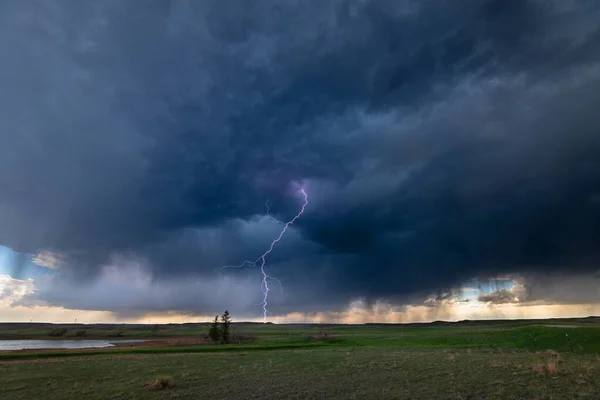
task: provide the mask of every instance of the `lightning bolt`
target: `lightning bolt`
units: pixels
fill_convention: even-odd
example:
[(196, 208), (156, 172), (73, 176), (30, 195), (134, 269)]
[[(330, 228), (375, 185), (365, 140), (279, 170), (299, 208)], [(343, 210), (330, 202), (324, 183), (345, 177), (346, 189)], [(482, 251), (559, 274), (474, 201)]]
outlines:
[(266, 210), (266, 216), (274, 222), (281, 225), (284, 225), (284, 223), (275, 218), (270, 212), (270, 204), (268, 200), (265, 204)]
[(273, 217), (270, 213), (269, 203), (266, 204), (268, 217), (277, 223), (284, 225), (278, 237), (273, 240), (267, 250), (259, 257), (254, 261), (245, 260), (242, 264), (234, 266), (226, 266), (218, 268), (218, 270), (229, 268), (241, 268), (245, 266), (260, 266), (260, 270), (262, 275), (261, 286), (261, 290), (263, 294), (263, 301), (260, 303), (263, 311), (263, 322), (267, 323), (268, 308), (268, 294), (270, 290), (268, 282), (270, 280), (274, 280), (279, 283), (279, 284), (283, 292), (283, 286), (279, 280), (267, 274), (265, 269), (266, 261), (266, 257), (273, 251), (274, 247), (282, 238), (290, 226), (303, 214), (308, 203), (308, 195), (302, 187), (300, 190), (304, 198), (304, 202), (299, 212), (291, 220), (284, 224)]

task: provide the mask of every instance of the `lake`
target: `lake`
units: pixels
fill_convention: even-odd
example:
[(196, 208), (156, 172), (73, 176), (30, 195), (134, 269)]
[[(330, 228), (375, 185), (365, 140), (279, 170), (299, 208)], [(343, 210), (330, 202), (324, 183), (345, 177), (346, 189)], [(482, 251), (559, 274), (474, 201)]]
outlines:
[(29, 349), (70, 349), (93, 348), (102, 348), (113, 347), (117, 344), (124, 343), (130, 343), (143, 342), (143, 340), (72, 340), (0, 340), (0, 351), (9, 351)]

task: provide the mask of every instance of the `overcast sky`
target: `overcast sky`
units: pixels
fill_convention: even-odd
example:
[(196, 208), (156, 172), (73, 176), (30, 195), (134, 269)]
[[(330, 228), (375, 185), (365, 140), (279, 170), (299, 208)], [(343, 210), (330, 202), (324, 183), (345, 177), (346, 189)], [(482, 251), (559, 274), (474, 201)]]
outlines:
[(294, 0), (290, 1), (178, 0), (51, 0), (37, 1), (7, 0), (0, 5), (0, 319), (36, 317), (49, 310), (101, 313), (98, 318), (134, 319), (154, 315), (214, 315), (226, 308), (241, 319), (262, 318), (261, 270), (256, 266), (218, 270), (222, 266), (257, 260), (304, 204), (303, 189), (309, 198), (305, 209), (265, 260), (269, 277), (268, 317), (273, 319), (299, 315), (346, 321), (356, 308), (388, 320), (476, 317), (579, 315), (594, 313), (600, 300), (600, 4), (592, 0)]

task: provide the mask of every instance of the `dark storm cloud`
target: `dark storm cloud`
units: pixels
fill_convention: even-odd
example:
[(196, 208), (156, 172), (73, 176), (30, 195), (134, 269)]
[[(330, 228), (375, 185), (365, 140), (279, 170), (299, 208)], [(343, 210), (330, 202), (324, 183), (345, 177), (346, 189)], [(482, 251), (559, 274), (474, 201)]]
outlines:
[(600, 270), (592, 271), (580, 272), (576, 269), (565, 268), (561, 271), (543, 274), (527, 274), (520, 276), (515, 279), (519, 284), (512, 290), (520, 301), (545, 304), (596, 304), (600, 298)]
[[(116, 254), (143, 264), (155, 281), (170, 285), (194, 277), (204, 283), (200, 294), (191, 289), (161, 296), (161, 303), (143, 302), (152, 309), (210, 310), (215, 267), (259, 256), (277, 228), (257, 219), (267, 198), (280, 219), (290, 219), (302, 204), (293, 182), (304, 183), (311, 199), (306, 213), (269, 260), (272, 273), (283, 281), (286, 291), (273, 304), (273, 312), (338, 308), (354, 297), (404, 299), (414, 294), (449, 288), (476, 274), (532, 271), (539, 274), (569, 268), (588, 271), (599, 259), (600, 129), (600, 54), (599, 5), (586, 1), (343, 1), (243, 2), (166, 0), (140, 1), (102, 1), (91, 4), (77, 1), (5, 2), (0, 6), (0, 84), (0, 244), (26, 253), (47, 249), (67, 257), (69, 265), (60, 269), (54, 284), (39, 291), (38, 298), (73, 307), (86, 292), (67, 297), (65, 286), (92, 285)], [(87, 308), (142, 309), (130, 298), (108, 304), (97, 300), (106, 295), (99, 289), (83, 303)], [(229, 278), (246, 282), (248, 270), (233, 270)]]

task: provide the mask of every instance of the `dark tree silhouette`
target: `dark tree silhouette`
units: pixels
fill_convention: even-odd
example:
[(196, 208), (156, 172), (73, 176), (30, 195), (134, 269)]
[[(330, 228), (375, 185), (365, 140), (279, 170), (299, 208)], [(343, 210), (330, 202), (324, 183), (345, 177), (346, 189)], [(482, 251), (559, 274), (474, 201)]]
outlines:
[(231, 322), (231, 317), (228, 311), (226, 310), (221, 317), (221, 338), (223, 343), (229, 343), (230, 339), (230, 330), (229, 330)]
[(219, 317), (217, 314), (209, 330), (209, 335), (210, 339), (214, 342), (219, 342), (220, 337), (221, 333), (219, 327), (219, 323), (218, 321)]

